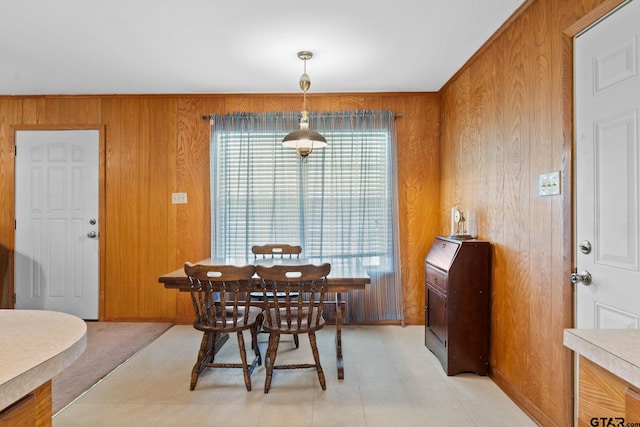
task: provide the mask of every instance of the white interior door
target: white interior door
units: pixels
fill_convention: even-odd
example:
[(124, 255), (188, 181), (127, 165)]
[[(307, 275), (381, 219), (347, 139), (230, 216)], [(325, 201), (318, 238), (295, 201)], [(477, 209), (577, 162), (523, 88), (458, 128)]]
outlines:
[(15, 190), (16, 229), (15, 233), (14, 284), (17, 309), (45, 309), (70, 313), (85, 319), (98, 319), (99, 258), (98, 246), (99, 130), (26, 130), (16, 132)]
[[(638, 121), (640, 106), (640, 80), (638, 76), (640, 15), (640, 0), (632, 0), (575, 39), (574, 50), (575, 62), (576, 142), (576, 263), (578, 276), (573, 277), (576, 288), (576, 328), (638, 328), (640, 316), (639, 207), (639, 166)], [(590, 273), (590, 285), (587, 277)]]

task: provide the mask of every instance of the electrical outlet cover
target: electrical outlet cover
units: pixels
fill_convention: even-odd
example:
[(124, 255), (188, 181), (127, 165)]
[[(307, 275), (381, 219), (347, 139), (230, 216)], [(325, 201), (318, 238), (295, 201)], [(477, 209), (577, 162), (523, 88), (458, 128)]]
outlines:
[(172, 193), (172, 203), (175, 204), (187, 204), (187, 193), (181, 192), (183, 193)]

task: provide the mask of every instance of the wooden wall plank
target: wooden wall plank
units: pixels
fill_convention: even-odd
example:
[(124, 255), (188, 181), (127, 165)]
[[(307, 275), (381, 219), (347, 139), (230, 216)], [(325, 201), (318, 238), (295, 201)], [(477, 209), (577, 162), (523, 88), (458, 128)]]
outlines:
[(195, 262), (210, 255), (211, 241), (210, 237), (209, 156), (210, 122), (202, 119), (202, 115), (209, 115), (215, 111), (220, 111), (220, 105), (211, 106), (207, 99), (183, 98), (179, 99), (178, 110), (178, 142), (177, 158), (178, 166), (175, 192), (188, 192), (188, 205), (176, 205), (179, 220), (178, 229), (180, 237), (176, 257), (176, 268), (181, 267), (185, 261)]
[(23, 124), (38, 124), (38, 111), (43, 109), (42, 108), (38, 108), (38, 104), (41, 104), (45, 101), (42, 99), (32, 98), (28, 98), (23, 100), (23, 106), (22, 110), (23, 116)]
[(166, 201), (162, 194), (156, 194), (155, 188), (160, 182), (152, 180), (151, 170), (157, 167), (154, 163), (156, 153), (165, 151), (164, 143), (168, 135), (158, 136), (154, 130), (159, 123), (155, 113), (161, 112), (161, 98), (153, 98), (144, 98), (140, 100), (140, 115), (139, 119), (140, 127), (136, 147), (139, 151), (139, 158), (137, 170), (138, 174), (138, 196), (136, 200), (138, 204), (137, 230), (140, 243), (137, 250), (140, 261), (139, 266), (140, 270), (137, 283), (139, 299), (136, 316), (144, 313), (151, 314), (149, 303), (149, 296), (151, 292), (149, 288), (150, 280), (151, 253), (158, 251), (154, 248), (150, 247), (152, 243), (156, 244), (166, 242), (166, 236), (157, 241), (156, 236), (151, 234), (159, 225), (158, 216), (162, 214), (163, 199)]
[(60, 100), (59, 107), (59, 124), (75, 124), (80, 122), (79, 117), (80, 113), (80, 109), (79, 102), (86, 103), (81, 101), (76, 98), (65, 98)]
[[(529, 24), (530, 36), (527, 48), (536, 53), (527, 64), (530, 112), (529, 150), (530, 164), (535, 166), (530, 169), (528, 177), (531, 196), (529, 210), (530, 248), (545, 247), (554, 227), (553, 214), (561, 212), (562, 206), (560, 197), (538, 197), (539, 174), (560, 169), (560, 157), (554, 156), (554, 140), (552, 136), (552, 109), (545, 106), (552, 105), (552, 96), (551, 87), (553, 79), (551, 74), (553, 37), (549, 30), (551, 9), (540, 3), (534, 3), (531, 7), (528, 15), (537, 17)], [(557, 419), (562, 416), (561, 406), (556, 405), (556, 398), (551, 388), (555, 380), (556, 373), (552, 371), (553, 364), (548, 363), (555, 342), (563, 337), (558, 333), (562, 328), (562, 324), (556, 323), (556, 316), (550, 311), (551, 305), (547, 302), (554, 299), (553, 287), (547, 285), (552, 282), (553, 252), (531, 250), (528, 276), (534, 279), (536, 285), (531, 287), (531, 308), (529, 321), (531, 339), (540, 344), (532, 350), (531, 369), (540, 373), (531, 380), (532, 394), (543, 412), (551, 414)], [(537, 322), (538, 318), (549, 319), (549, 322)], [(561, 246), (562, 239), (556, 239), (557, 246)]]
[[(431, 202), (440, 199), (440, 166), (439, 156), (440, 100), (437, 94), (426, 96), (403, 95), (382, 98), (380, 108), (402, 115), (396, 118), (398, 178), (399, 219), (402, 281), (410, 286), (403, 286), (403, 311), (406, 323), (414, 324), (423, 322), (425, 302), (424, 285), (424, 259), (439, 229), (439, 205)], [(414, 119), (423, 116), (424, 121)]]
[(45, 101), (44, 108), (42, 116), (43, 120), (41, 123), (54, 125), (60, 123), (60, 106), (61, 98), (47, 98)]
[(105, 125), (107, 141), (106, 150), (106, 173), (107, 177), (106, 194), (106, 217), (101, 219), (103, 226), (106, 230), (106, 257), (107, 261), (104, 284), (105, 294), (103, 311), (107, 320), (118, 318), (120, 311), (120, 301), (126, 290), (123, 274), (123, 264), (125, 260), (120, 251), (123, 218), (120, 214), (122, 207), (121, 195), (122, 187), (126, 184), (121, 178), (121, 166), (124, 161), (120, 151), (121, 139), (121, 129), (120, 112), (122, 98), (108, 98), (101, 101), (102, 121)]
[(13, 303), (13, 268), (14, 226), (14, 160), (15, 156), (13, 130), (12, 126), (21, 122), (22, 100), (12, 98), (0, 102), (0, 201), (0, 249), (0, 308), (11, 307)]
[(138, 309), (140, 305), (144, 286), (139, 285), (144, 276), (142, 266), (147, 263), (145, 259), (139, 256), (142, 246), (146, 246), (147, 236), (140, 233), (140, 222), (146, 220), (145, 214), (147, 206), (142, 206), (140, 202), (141, 193), (146, 192), (148, 188), (145, 182), (140, 181), (147, 167), (147, 158), (143, 157), (144, 152), (144, 144), (140, 142), (141, 130), (141, 104), (143, 98), (129, 97), (122, 99), (119, 114), (119, 120), (122, 126), (118, 148), (121, 157), (120, 172), (118, 179), (121, 183), (120, 202), (120, 226), (118, 239), (114, 243), (118, 245), (123, 265), (121, 276), (123, 292), (117, 300), (118, 315), (123, 316), (139, 315)]
[(158, 251), (158, 248), (166, 247), (174, 229), (168, 229), (171, 191), (173, 187), (173, 174), (167, 172), (172, 170), (171, 165), (175, 160), (176, 114), (176, 98), (149, 97), (141, 100), (140, 111), (140, 159), (141, 157), (139, 199), (141, 212), (138, 224), (141, 242), (138, 255), (140, 259), (140, 286), (139, 290), (140, 302), (137, 312), (132, 311), (129, 315), (133, 317), (145, 316), (156, 320), (175, 314), (175, 305), (169, 306), (169, 300), (164, 293), (157, 285), (157, 276), (173, 266), (167, 262), (169, 257), (165, 251)]
[[(177, 239), (173, 262), (175, 268), (181, 268), (187, 260), (193, 262), (210, 256), (211, 241), (210, 237), (209, 156), (210, 123), (201, 117), (225, 110), (225, 100), (221, 98), (206, 98), (182, 97), (178, 99), (177, 109), (176, 174), (173, 192), (187, 192), (188, 205), (174, 205), (173, 210), (177, 221), (176, 226)], [(189, 294), (181, 293), (176, 296), (176, 320), (180, 322), (192, 321), (193, 309)]]

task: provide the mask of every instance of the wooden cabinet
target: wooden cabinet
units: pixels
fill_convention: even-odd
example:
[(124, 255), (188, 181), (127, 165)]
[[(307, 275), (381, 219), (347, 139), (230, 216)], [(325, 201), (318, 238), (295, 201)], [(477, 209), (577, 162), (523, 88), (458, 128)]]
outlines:
[(632, 385), (581, 355), (579, 359), (578, 402), (578, 426), (636, 425), (640, 420), (640, 392)]
[(490, 243), (477, 240), (456, 240), (438, 236), (431, 247), (425, 261), (425, 345), (440, 361), (447, 375), (454, 375), (461, 372), (472, 372), (482, 375), (488, 375), (489, 360), (490, 288)]
[(48, 427), (52, 426), (52, 406), (51, 379), (7, 408), (0, 411), (0, 427)]

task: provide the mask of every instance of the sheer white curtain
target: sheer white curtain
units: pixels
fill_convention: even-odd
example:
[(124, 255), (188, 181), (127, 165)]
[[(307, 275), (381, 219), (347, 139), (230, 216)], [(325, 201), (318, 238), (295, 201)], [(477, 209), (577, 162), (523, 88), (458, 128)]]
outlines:
[(236, 113), (212, 117), (211, 172), (212, 257), (248, 255), (253, 244), (276, 243), (301, 244), (304, 258), (331, 258), (337, 262), (341, 259), (361, 263), (373, 280), (365, 291), (352, 291), (347, 296), (347, 320), (358, 322), (386, 320), (402, 320), (402, 301), (398, 244), (396, 146), (394, 113), (386, 111), (344, 111), (310, 115), (311, 128), (326, 136), (329, 146), (311, 153), (307, 162), (303, 164), (295, 151), (281, 146), (282, 137), (298, 127), (299, 113)]

